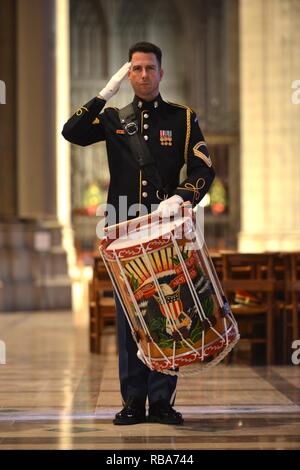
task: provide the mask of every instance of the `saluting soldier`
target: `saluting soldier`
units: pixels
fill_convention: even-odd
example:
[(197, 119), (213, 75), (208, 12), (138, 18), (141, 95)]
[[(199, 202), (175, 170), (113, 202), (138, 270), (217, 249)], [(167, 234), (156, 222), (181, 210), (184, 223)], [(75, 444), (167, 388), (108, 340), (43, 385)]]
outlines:
[[(115, 207), (117, 219), (107, 223), (119, 222), (130, 217), (120, 211), (120, 197), (126, 196), (128, 207), (136, 205), (139, 214), (152, 210), (154, 204), (158, 205), (158, 210), (163, 217), (175, 214), (184, 201), (191, 201), (193, 205), (198, 204), (208, 190), (214, 178), (214, 172), (208, 150), (195, 113), (190, 107), (164, 101), (159, 92), (159, 85), (163, 75), (161, 64), (162, 53), (159, 47), (147, 42), (140, 42), (129, 48), (129, 61), (123, 65), (96, 97), (80, 108), (65, 124), (62, 134), (70, 142), (83, 146), (105, 140), (110, 172), (110, 182), (107, 202)], [(137, 356), (137, 349), (121, 305), (116, 298), (119, 356), (119, 374), (123, 408), (115, 417), (114, 424), (134, 424), (146, 421), (146, 399), (149, 404), (149, 421), (167, 424), (183, 424), (183, 416), (173, 408), (175, 400), (177, 377), (150, 370)], [(102, 112), (108, 100), (117, 93), (123, 80), (127, 75), (135, 94), (132, 104), (124, 110), (108, 107)], [(187, 178), (183, 181), (179, 181), (180, 169), (187, 164)], [(132, 134), (143, 142), (133, 146)]]

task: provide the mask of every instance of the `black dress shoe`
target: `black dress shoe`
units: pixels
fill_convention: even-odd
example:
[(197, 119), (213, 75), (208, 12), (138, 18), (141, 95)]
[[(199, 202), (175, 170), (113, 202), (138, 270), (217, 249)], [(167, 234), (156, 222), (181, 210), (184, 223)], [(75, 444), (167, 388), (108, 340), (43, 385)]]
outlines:
[(139, 401), (139, 400), (134, 397), (130, 397), (127, 401), (124, 407), (120, 412), (116, 414), (114, 421), (113, 419), (113, 424), (118, 425), (129, 425), (141, 423), (146, 422), (145, 408)]
[(172, 408), (167, 399), (161, 399), (156, 402), (152, 404), (150, 404), (149, 409), (149, 414), (148, 421), (153, 423), (157, 423), (175, 425), (179, 425), (183, 424), (184, 420), (181, 414)]

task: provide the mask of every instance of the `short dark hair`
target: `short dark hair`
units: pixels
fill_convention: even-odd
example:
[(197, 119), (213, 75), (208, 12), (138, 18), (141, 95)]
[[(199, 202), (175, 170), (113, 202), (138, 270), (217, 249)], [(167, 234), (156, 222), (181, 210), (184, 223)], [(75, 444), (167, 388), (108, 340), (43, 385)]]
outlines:
[(149, 42), (138, 42), (129, 48), (129, 61), (131, 61), (133, 53), (138, 52), (151, 53), (155, 54), (155, 55), (160, 66), (161, 66), (162, 57), (162, 53), (161, 49), (157, 46)]

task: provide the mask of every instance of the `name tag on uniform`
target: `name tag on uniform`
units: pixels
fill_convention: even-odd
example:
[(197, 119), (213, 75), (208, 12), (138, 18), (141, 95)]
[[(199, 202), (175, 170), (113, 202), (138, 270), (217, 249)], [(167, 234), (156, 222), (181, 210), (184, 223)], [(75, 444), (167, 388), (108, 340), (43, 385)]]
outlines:
[(172, 144), (172, 130), (160, 130), (160, 144), (164, 146), (168, 146), (167, 145), (171, 146)]

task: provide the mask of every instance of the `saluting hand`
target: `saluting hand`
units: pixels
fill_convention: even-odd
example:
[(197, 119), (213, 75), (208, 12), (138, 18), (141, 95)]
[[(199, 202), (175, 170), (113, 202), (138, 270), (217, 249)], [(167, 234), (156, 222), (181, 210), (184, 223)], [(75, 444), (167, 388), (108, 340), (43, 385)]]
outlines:
[(131, 65), (131, 62), (126, 62), (112, 77), (104, 88), (100, 91), (98, 96), (103, 99), (107, 101), (114, 95), (117, 93), (120, 87), (121, 83), (127, 75)]

